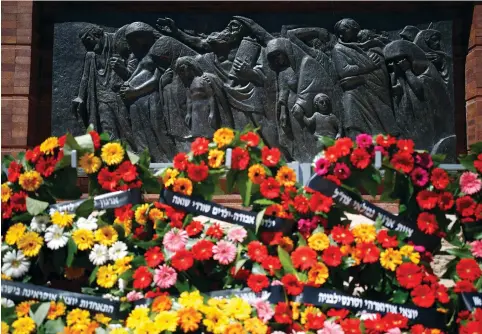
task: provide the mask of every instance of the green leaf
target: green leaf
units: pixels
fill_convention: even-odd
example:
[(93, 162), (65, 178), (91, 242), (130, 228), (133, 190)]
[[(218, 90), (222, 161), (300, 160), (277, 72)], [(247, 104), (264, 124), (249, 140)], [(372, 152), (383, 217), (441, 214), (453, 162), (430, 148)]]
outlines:
[(242, 259), (237, 261), (235, 267), (235, 272), (233, 273), (237, 274), (240, 269), (242, 268), (245, 263), (246, 263), (247, 259)]
[(41, 325), (47, 316), (48, 313), (50, 308), (50, 302), (46, 302), (41, 304), (40, 304), (35, 313), (31, 314), (32, 319), (33, 319), (37, 326), (37, 327)]
[(444, 154), (432, 154), (431, 157), (433, 161), (437, 166), (445, 161), (446, 155)]
[(256, 228), (255, 230), (257, 234), (259, 229), (263, 221), (263, 219), (266, 209), (264, 209), (258, 213), (256, 217)]
[(402, 290), (396, 290), (393, 294), (391, 301), (396, 304), (405, 304), (409, 295), (409, 293)]
[(89, 277), (89, 284), (92, 284), (96, 279), (96, 277), (99, 267), (96, 266)]
[(65, 325), (61, 319), (62, 318), (59, 318), (55, 320), (48, 320), (45, 324), (44, 326), (45, 330), (45, 334), (53, 334), (62, 333), (64, 330)]
[(285, 251), (282, 247), (278, 246), (278, 256), (285, 272), (288, 274), (295, 274), (297, 273), (292, 263), (290, 255)]
[(58, 171), (54, 174), (55, 176), (54, 180), (52, 180), (53, 186), (50, 190), (51, 194), (56, 198), (64, 199), (68, 199), (72, 200), (79, 199), (82, 194), (77, 184), (77, 169), (68, 167)]
[(182, 281), (178, 280), (175, 285), (176, 289), (181, 293), (186, 291), (190, 291), (190, 289), (189, 282), (185, 281)]
[(149, 153), (147, 149), (143, 151), (140, 156), (139, 165), (145, 167), (145, 168), (149, 168), (151, 159)]
[(138, 163), (140, 159), (140, 157), (134, 153), (128, 150), (127, 151), (127, 155), (131, 163), (134, 165)]
[(470, 250), (465, 248), (452, 248), (447, 250), (447, 252), (451, 255), (457, 256), (459, 258), (472, 258), (472, 255)]
[(127, 271), (120, 275), (119, 278), (124, 280), (129, 281), (132, 277), (134, 272), (132, 271), (134, 270), (127, 270)]
[(251, 196), (252, 186), (253, 184), (249, 178), (248, 175), (247, 171), (242, 171), (239, 175), (239, 176), (236, 182), (239, 191), (243, 201), (243, 206), (248, 207), (250, 204), (251, 200)]
[(25, 212), (19, 215), (16, 215), (11, 218), (11, 220), (15, 222), (19, 221), (23, 222), (27, 221), (31, 221), (33, 217), (32, 215), (27, 212)]
[(321, 136), (319, 140), (325, 147), (329, 147), (334, 145), (335, 141), (333, 138), (325, 136)]
[(236, 176), (238, 172), (236, 171), (231, 170), (227, 173), (226, 178), (226, 192), (227, 194), (231, 194), (233, 191), (236, 181)]
[(263, 267), (258, 263), (254, 263), (252, 269), (252, 273), (255, 274), (267, 275), (267, 274)]
[(262, 198), (263, 199), (259, 199), (253, 202), (255, 204), (266, 206), (272, 205), (277, 203), (268, 199)]
[(38, 215), (44, 211), (50, 205), (48, 204), (50, 203), (37, 200), (27, 196), (26, 201), (26, 205), (28, 213), (34, 216)]
[(76, 216), (87, 218), (92, 212), (94, 209), (94, 201), (91, 197), (90, 199), (85, 200), (76, 210), (75, 212)]
[(83, 152), (94, 152), (94, 144), (92, 138), (90, 134), (87, 134), (80, 136), (74, 138), (80, 147), (80, 151)]
[(76, 253), (77, 253), (77, 246), (73, 240), (74, 239), (69, 239), (67, 244), (68, 252), (66, 263), (66, 264), (67, 267), (71, 267), (72, 264)]
[(106, 142), (110, 141), (110, 135), (106, 133), (101, 133), (99, 136), (100, 140)]
[[(77, 142), (76, 138), (75, 138), (71, 135), (73, 134), (67, 133), (65, 142), (64, 149), (66, 148), (70, 149), (69, 152), (72, 150), (76, 150), (80, 152), (82, 149), (78, 142)], [(64, 153), (65, 155), (65, 152)]]
[(475, 143), (471, 145), (470, 146), (470, 151), (476, 154), (478, 154), (482, 153), (482, 142), (478, 142), (476, 143)]
[(461, 164), (468, 170), (472, 172), (477, 173), (477, 171), (475, 167), (474, 168), (474, 163), (475, 157), (471, 155), (466, 155), (468, 156), (459, 156), (459, 159), (458, 157), (460, 164)]

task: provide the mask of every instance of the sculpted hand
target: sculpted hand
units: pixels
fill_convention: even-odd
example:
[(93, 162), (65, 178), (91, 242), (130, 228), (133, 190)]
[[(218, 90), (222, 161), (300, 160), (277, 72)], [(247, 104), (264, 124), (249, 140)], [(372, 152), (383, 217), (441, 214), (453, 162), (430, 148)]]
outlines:
[(241, 77), (245, 76), (251, 69), (249, 65), (246, 61), (242, 61), (236, 58), (233, 63), (233, 68), (236, 74)]
[(129, 85), (123, 84), (125, 85), (121, 86), (119, 93), (122, 99), (125, 100), (131, 100), (135, 98), (136, 97), (135, 90)]
[(287, 120), (286, 107), (282, 106), (281, 108), (280, 119), (280, 124), (282, 128), (286, 128), (287, 126)]
[(379, 55), (378, 55), (374, 53), (369, 55), (369, 58), (373, 61), (377, 68), (381, 66), (382, 61)]
[(76, 97), (71, 103), (71, 110), (73, 114), (78, 115), (79, 115), (81, 107), (84, 103), (83, 99), (79, 97)]
[(400, 60), (397, 64), (401, 70), (405, 72), (411, 68), (410, 62), (406, 59), (402, 59), (404, 60)]
[(174, 20), (170, 19), (172, 18), (159, 18), (156, 23), (156, 28), (160, 31), (167, 34), (171, 33), (175, 33), (179, 30), (178, 29), (175, 24)]
[(168, 84), (172, 83), (173, 78), (174, 74), (173, 70), (170, 68), (165, 71), (165, 72), (161, 77), (162, 88), (163, 87), (164, 87)]
[(302, 126), (304, 125), (303, 118), (304, 114), (302, 108), (297, 104), (295, 104), (292, 109), (291, 112), (292, 114), (295, 118)]
[(125, 68), (125, 65), (122, 59), (118, 57), (111, 57), (109, 61), (111, 66), (112, 66), (114, 70), (122, 69)]

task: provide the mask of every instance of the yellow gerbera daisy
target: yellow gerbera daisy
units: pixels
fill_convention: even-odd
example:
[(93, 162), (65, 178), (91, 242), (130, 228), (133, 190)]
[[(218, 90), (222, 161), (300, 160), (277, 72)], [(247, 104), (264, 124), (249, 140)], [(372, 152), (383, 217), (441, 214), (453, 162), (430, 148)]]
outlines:
[(5, 240), (7, 244), (12, 245), (16, 244), (18, 241), (24, 234), (26, 230), (26, 226), (22, 223), (18, 223), (13, 225), (8, 229), (8, 230), (5, 237)]
[(213, 149), (209, 151), (208, 158), (208, 163), (209, 167), (214, 168), (219, 168), (223, 162), (224, 160), (225, 153), (222, 151), (217, 149)]
[(398, 265), (402, 264), (402, 255), (399, 251), (392, 249), (394, 248), (389, 248), (380, 254), (380, 262), (382, 266), (383, 267), (392, 271), (395, 271)]
[(81, 168), (85, 171), (86, 174), (90, 174), (95, 173), (99, 170), (102, 164), (102, 163), (101, 159), (96, 156), (92, 153), (85, 153), (79, 160), (79, 164)]
[(420, 261), (420, 255), (418, 252), (414, 251), (414, 246), (410, 245), (406, 245), (402, 247), (401, 246), (400, 251), (401, 255), (406, 257), (410, 259), (410, 261), (414, 263), (414, 264), (418, 264)]
[(309, 282), (312, 282), (316, 284), (321, 285), (325, 283), (329, 276), (329, 271), (325, 264), (321, 263), (317, 263), (309, 270), (308, 275)]
[(75, 215), (74, 214), (70, 214), (66, 212), (59, 212), (57, 211), (52, 214), (51, 215), (51, 220), (53, 224), (58, 225), (58, 226), (63, 228), (72, 226)]
[(155, 223), (157, 221), (164, 219), (164, 212), (157, 208), (151, 208), (149, 211), (149, 215), (148, 215), (150, 220)]
[(115, 328), (111, 330), (110, 329), (109, 334), (127, 334), (129, 333), (126, 329), (122, 328)]
[(319, 232), (310, 236), (308, 240), (308, 244), (311, 249), (318, 251), (322, 251), (329, 247), (330, 243), (329, 239), (327, 235), (321, 232)]
[(18, 318), (19, 317), (28, 316), (29, 314), (30, 309), (33, 304), (37, 303), (36, 301), (32, 300), (28, 301), (25, 301), (20, 303), (15, 307), (15, 311)]
[(112, 318), (108, 317), (101, 313), (97, 313), (94, 317), (94, 320), (102, 324), (107, 325), (110, 323), (111, 319)]
[(66, 310), (66, 307), (64, 303), (60, 302), (57, 303), (53, 301), (51, 301), (50, 304), (50, 306), (47, 317), (50, 320), (54, 320), (59, 317), (65, 314)]
[(114, 267), (114, 269), (117, 275), (121, 275), (122, 274), (131, 268), (131, 261), (133, 260), (133, 256), (128, 256), (115, 260)]
[(162, 332), (164, 331), (175, 332), (176, 332), (177, 326), (179, 319), (177, 312), (173, 311), (160, 311), (156, 316), (154, 321), (155, 321), (158, 330)]
[(76, 244), (78, 249), (82, 251), (85, 250), (89, 249), (93, 246), (94, 242), (94, 234), (92, 231), (85, 229), (77, 229), (79, 230), (75, 230), (72, 234), (72, 238), (75, 243)]
[(19, 183), (21, 187), (27, 191), (32, 192), (37, 190), (41, 185), (43, 181), (41, 174), (34, 170), (31, 171), (28, 171), (20, 175), (19, 179)]
[(35, 232), (30, 231), (25, 233), (19, 238), (19, 239), (17, 243), (18, 248), (27, 256), (29, 257), (36, 256), (39, 252), (43, 244), (43, 239), (39, 234)]
[(276, 180), (283, 186), (294, 186), (296, 182), (296, 174), (294, 170), (287, 166), (282, 166), (278, 171), (276, 176)]
[(178, 300), (178, 302), (181, 306), (186, 307), (191, 307), (195, 309), (199, 309), (203, 304), (204, 299), (203, 298), (198, 290), (196, 290), (192, 292), (182, 292)]
[(104, 226), (104, 227), (97, 229), (95, 233), (95, 241), (100, 243), (101, 244), (106, 246), (110, 246), (118, 240), (118, 234), (116, 230), (111, 226)]
[(58, 138), (56, 137), (51, 137), (47, 139), (40, 145), (40, 151), (45, 154), (49, 155), (54, 154), (54, 150), (59, 146)]
[(1, 333), (4, 334), (8, 334), (9, 332), (9, 327), (7, 323), (2, 321), (1, 324)]
[(117, 275), (114, 266), (110, 265), (106, 265), (108, 266), (102, 266), (98, 269), (97, 274), (97, 284), (102, 287), (107, 288), (112, 288), (117, 281), (118, 276)]
[(4, 203), (8, 201), (12, 195), (12, 191), (8, 184), (7, 183), (3, 183), (1, 187), (1, 201)]
[(138, 307), (133, 310), (129, 315), (126, 321), (126, 326), (131, 329), (135, 329), (135, 328), (139, 327), (142, 322), (145, 321), (149, 320), (149, 308), (144, 306), (140, 307)]
[(150, 205), (146, 203), (147, 204), (143, 204), (138, 207), (137, 208), (135, 212), (135, 219), (137, 223), (142, 225), (146, 224), (148, 218), (147, 211), (148, 210)]
[(90, 322), (90, 315), (89, 311), (77, 308), (69, 312), (66, 319), (67, 321), (67, 325), (70, 326), (81, 323), (86, 323)]
[(251, 306), (244, 300), (240, 298), (236, 297), (228, 301), (228, 302), (226, 306), (226, 315), (227, 315), (234, 318), (238, 320), (244, 320), (250, 318), (251, 312)]
[(246, 331), (252, 334), (263, 334), (267, 333), (268, 327), (258, 318), (249, 318), (251, 319), (247, 319), (244, 323), (244, 326)]
[(177, 169), (171, 168), (167, 168), (162, 177), (162, 180), (165, 187), (169, 187), (173, 185), (175, 181), (177, 176), (179, 175), (179, 171)]
[(27, 334), (34, 333), (36, 328), (36, 325), (33, 319), (27, 316), (26, 317), (22, 317), (13, 322), (12, 327), (14, 330), (13, 329), (13, 333), (23, 334)]
[(129, 219), (123, 221), (117, 218), (114, 220), (114, 224), (120, 225), (124, 229), (125, 235), (129, 235), (131, 233), (132, 225), (132, 221)]
[(217, 144), (218, 148), (221, 148), (228, 145), (233, 141), (234, 137), (234, 131), (228, 128), (220, 128), (215, 132), (213, 137), (213, 141)]
[(108, 165), (112, 165), (119, 164), (123, 160), (125, 153), (125, 152), (122, 146), (118, 143), (106, 143), (102, 148), (101, 157), (104, 162)]
[(363, 223), (364, 224), (359, 224), (354, 227), (352, 231), (355, 238), (355, 241), (358, 243), (364, 242), (369, 243), (375, 241), (376, 237), (376, 228), (373, 224), (369, 224)]

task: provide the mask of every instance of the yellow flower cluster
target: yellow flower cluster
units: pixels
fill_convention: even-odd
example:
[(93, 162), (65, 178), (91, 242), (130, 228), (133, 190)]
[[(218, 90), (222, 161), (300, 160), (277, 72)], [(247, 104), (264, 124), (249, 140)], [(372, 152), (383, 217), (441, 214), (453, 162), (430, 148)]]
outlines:
[(41, 185), (43, 181), (43, 179), (39, 172), (32, 170), (33, 171), (28, 171), (20, 175), (19, 179), (19, 183), (22, 188), (27, 191), (32, 192), (33, 192), (40, 188)]
[(45, 240), (37, 233), (32, 231), (27, 231), (26, 226), (22, 223), (18, 223), (11, 226), (8, 230), (5, 237), (5, 241), (7, 244), (12, 246), (15, 245), (22, 251), (25, 256), (30, 257), (37, 256)]
[(101, 158), (108, 166), (120, 164), (124, 158), (125, 152), (124, 148), (118, 143), (112, 142), (113, 143), (108, 143), (103, 146), (101, 152)]
[(232, 130), (228, 128), (220, 128), (214, 133), (213, 137), (213, 141), (217, 144), (218, 148), (221, 148), (226, 146), (230, 144), (233, 140), (235, 135), (233, 130)]
[(79, 166), (84, 170), (86, 174), (92, 174), (97, 172), (100, 168), (102, 164), (102, 162), (100, 158), (94, 155), (94, 153), (85, 153), (79, 160)]
[(55, 147), (56, 149), (59, 145), (59, 142), (57, 137), (49, 137), (51, 138), (47, 138), (44, 142), (41, 143), (40, 147), (40, 151), (45, 154), (48, 155), (53, 155), (54, 153)]
[(4, 203), (8, 202), (8, 201), (12, 195), (13, 194), (12, 190), (7, 183), (3, 183), (1, 187), (1, 199), (2, 203)]
[(375, 225), (371, 224), (357, 224), (352, 230), (352, 232), (355, 238), (356, 243), (364, 243), (362, 242), (369, 243), (375, 241), (376, 239), (377, 234)]
[(91, 319), (91, 315), (90, 315), (89, 311), (80, 309), (77, 308), (69, 312), (66, 319), (67, 328), (64, 329), (64, 333), (95, 333), (95, 329), (99, 327), (99, 323), (95, 320)]
[(66, 212), (61, 212), (55, 211), (55, 212), (51, 214), (51, 220), (53, 224), (58, 225), (58, 226), (63, 228), (72, 226), (75, 215), (74, 214), (70, 214)]

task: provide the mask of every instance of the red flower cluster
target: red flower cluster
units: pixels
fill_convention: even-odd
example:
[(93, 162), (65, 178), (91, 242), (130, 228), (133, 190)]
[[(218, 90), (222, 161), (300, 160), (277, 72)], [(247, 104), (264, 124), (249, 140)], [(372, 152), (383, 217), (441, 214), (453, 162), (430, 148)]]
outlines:
[(482, 328), (482, 308), (475, 308), (471, 314), (469, 311), (463, 311), (459, 312), (457, 319), (457, 323), (459, 324), (459, 334), (469, 334), (480, 333)]
[(140, 188), (142, 185), (142, 181), (138, 177), (138, 172), (136, 166), (131, 163), (130, 161), (126, 160), (119, 165), (116, 169), (110, 171), (109, 167), (104, 167), (98, 172), (97, 179), (102, 189), (110, 191), (118, 191), (123, 190), (123, 191), (134, 188)]

